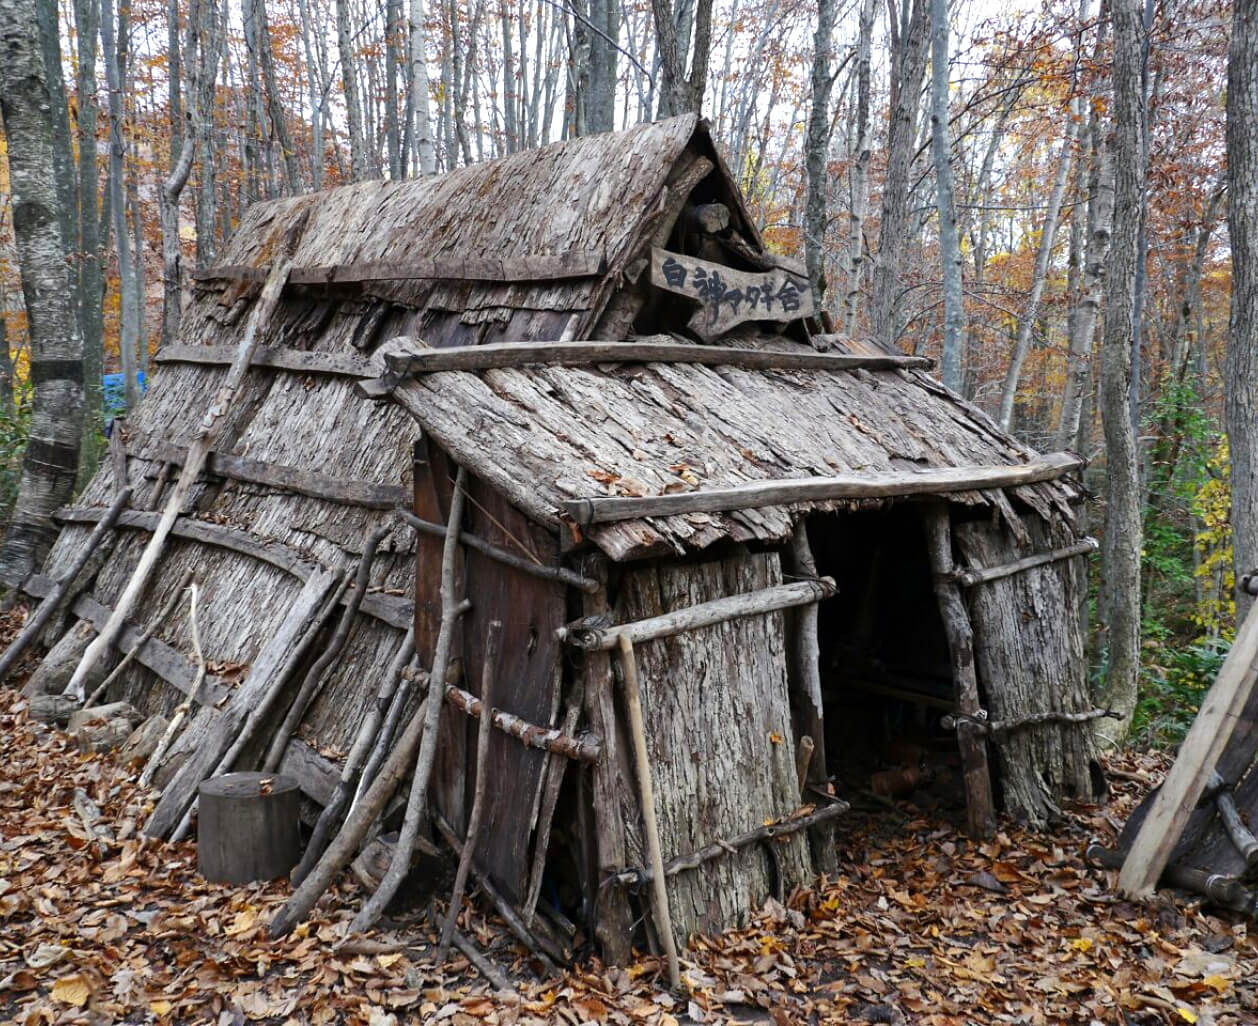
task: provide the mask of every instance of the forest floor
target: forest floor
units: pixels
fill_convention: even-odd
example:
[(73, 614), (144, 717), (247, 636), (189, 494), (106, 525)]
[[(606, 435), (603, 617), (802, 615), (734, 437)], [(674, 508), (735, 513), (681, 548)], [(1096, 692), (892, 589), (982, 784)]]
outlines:
[[(0, 705), (0, 1022), (43, 1023), (361, 1023), (378, 1026), (410, 1022), (615, 1024), (880, 1022), (913, 1024), (1036, 1023), (1258, 1023), (1258, 933), (1239, 918), (1214, 915), (1193, 900), (1163, 895), (1150, 907), (1121, 901), (1111, 891), (1112, 875), (1087, 866), (1082, 854), (1092, 836), (1109, 841), (1148, 785), (1162, 776), (1168, 761), (1158, 754), (1126, 753), (1111, 763), (1123, 773), (1106, 805), (1074, 807), (1051, 833), (1005, 828), (989, 844), (970, 844), (954, 825), (918, 814), (910, 805), (849, 814), (839, 821), (840, 872), (823, 886), (792, 894), (785, 907), (771, 900), (743, 929), (696, 940), (683, 954), (684, 995), (668, 993), (657, 959), (645, 956), (623, 970), (589, 961), (561, 977), (543, 981), (497, 923), (469, 904), (463, 927), (516, 982), (517, 996), (495, 994), (460, 955), (442, 967), (434, 964), (432, 933), (422, 916), (390, 921), (367, 946), (334, 948), (363, 894), (349, 874), (289, 939), (270, 941), (264, 926), (289, 892), (285, 883), (235, 888), (208, 884), (197, 875), (194, 844), (153, 843), (137, 833), (155, 797), (107, 756), (81, 756), (62, 733), (29, 720), (17, 692), (2, 690)], [(91, 839), (75, 806), (76, 789), (100, 806), (103, 832)]]

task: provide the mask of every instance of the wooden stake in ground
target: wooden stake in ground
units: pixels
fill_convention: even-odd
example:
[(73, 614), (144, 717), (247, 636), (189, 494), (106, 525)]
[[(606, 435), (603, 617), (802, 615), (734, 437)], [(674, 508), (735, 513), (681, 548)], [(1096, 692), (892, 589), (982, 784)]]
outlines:
[(106, 513), (93, 529), (67, 573), (59, 580), (0, 658), (0, 684), (4, 681), (32, 641), (39, 636), (97, 547), (112, 529), (122, 510), (128, 503), (132, 493), (130, 488), (124, 488), (117, 495)]
[(632, 642), (622, 634), (618, 640), (624, 676), (624, 686), (627, 710), (634, 746), (645, 835), (653, 878), (652, 887), (656, 928), (667, 959), (670, 983), (672, 990), (680, 990), (680, 971), (667, 896), (666, 884), (655, 809), (653, 787), (647, 750), (636, 660)]
[(1258, 604), (1254, 605), (1246, 616), (1229, 653), (1179, 751), (1178, 756), (1156, 796), (1127, 854), (1118, 880), (1120, 892), (1132, 898), (1150, 898), (1187, 823), (1233, 733), (1258, 677)]
[(294, 225), (284, 239), (285, 255), (276, 261), (250, 317), (226, 376), (205, 413), (189, 445), (183, 468), (159, 521), (133, 573), (115, 604), (112, 614), (98, 636), (88, 647), (64, 693), (83, 699), (89, 674), (114, 646), (124, 626), (155, 570), (175, 521), (181, 514), (216, 442), (227, 425), (226, 416), (234, 404), (251, 362), (260, 329), (271, 320), (292, 266), (292, 255), (307, 221), (303, 215)]
[(462, 851), (459, 860), (447, 915), (441, 934), (437, 952), (437, 963), (444, 963), (447, 957), (482, 819), (488, 772), (487, 760), (492, 720), (492, 695), (502, 623), (496, 619), (488, 624), (483, 661), (480, 698), (484, 712), (479, 721), (476, 754), (476, 773), (473, 801)]
[(156, 629), (158, 624), (173, 610), (185, 588), (190, 588), (190, 618), (194, 651), (199, 662), (195, 683), (185, 700), (177, 707), (140, 776), (139, 782), (142, 787), (149, 786), (197, 696), (206, 674), (206, 663), (200, 642), (197, 609), (198, 588), (192, 580), (193, 572), (189, 567), (181, 584), (145, 634), (114, 672), (97, 690), (86, 705), (91, 705), (98, 694), (102, 693), (109, 682), (123, 667), (128, 659), (136, 653)]
[[(958, 709), (966, 717), (976, 718), (981, 715), (973, 648), (973, 630), (955, 576), (948, 507), (941, 503), (926, 508), (924, 515), (927, 545), (938, 605), (948, 641)], [(992, 835), (995, 823), (986, 745), (983, 735), (968, 724), (958, 726), (958, 741), (962, 760), (967, 799), (967, 830), (971, 837), (984, 838)]]
[(361, 932), (374, 924), (395, 894), (408, 871), (421, 825), (428, 820), (427, 790), (435, 759), (439, 720), (442, 705), (441, 682), (445, 680), (454, 628), (458, 618), (458, 604), (455, 594), (455, 567), (464, 501), (466, 470), (460, 466), (455, 480), (448, 518), (447, 531), (443, 552), (440, 584), (441, 618), (431, 671), (427, 718), (416, 764), (402, 829), (388, 870), (374, 894), (369, 898), (351, 924), (350, 933)]
[(361, 770), (402, 679), (402, 672), (414, 652), (414, 629), (413, 624), (399, 648), (383, 679), (375, 702), (367, 711), (360, 725), (354, 744), (347, 757), (333, 797), (321, 813), (299, 865), (292, 871), (291, 878), (294, 885), (298, 885), (316, 864), (333, 833), (340, 825), (356, 789)]

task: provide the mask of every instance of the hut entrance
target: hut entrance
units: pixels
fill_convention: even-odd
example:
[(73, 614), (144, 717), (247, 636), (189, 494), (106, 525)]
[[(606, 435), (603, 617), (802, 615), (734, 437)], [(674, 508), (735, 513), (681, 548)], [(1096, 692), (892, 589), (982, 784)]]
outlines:
[(888, 797), (912, 794), (929, 808), (964, 807), (956, 732), (942, 729), (940, 719), (955, 708), (948, 644), (933, 585), (920, 507), (903, 503), (882, 510), (814, 515), (809, 520), (809, 534), (819, 573), (834, 577), (839, 593), (819, 607), (818, 622), (826, 733), (827, 773), (838, 780), (845, 795), (870, 790)]

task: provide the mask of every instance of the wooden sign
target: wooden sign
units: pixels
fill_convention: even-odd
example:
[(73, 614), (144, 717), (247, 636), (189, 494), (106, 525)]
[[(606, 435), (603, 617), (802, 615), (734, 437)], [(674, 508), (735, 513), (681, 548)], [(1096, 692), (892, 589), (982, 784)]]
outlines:
[(656, 287), (698, 301), (700, 308), (689, 321), (689, 327), (705, 339), (713, 339), (746, 321), (789, 321), (811, 316), (815, 311), (810, 288), (804, 279), (781, 269), (764, 272), (746, 272), (697, 258), (652, 248), (650, 280)]

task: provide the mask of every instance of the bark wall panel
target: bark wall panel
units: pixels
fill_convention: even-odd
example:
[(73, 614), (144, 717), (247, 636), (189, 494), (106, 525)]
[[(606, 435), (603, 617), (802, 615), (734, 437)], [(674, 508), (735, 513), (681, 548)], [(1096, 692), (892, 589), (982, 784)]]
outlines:
[[(744, 618), (637, 646), (645, 724), (664, 861), (783, 816), (799, 806), (791, 738), (783, 615), (778, 613)], [(696, 564), (655, 564), (628, 572), (621, 582), (616, 619), (621, 622), (639, 619), (728, 595), (778, 584), (782, 578), (778, 554), (763, 552)], [(677, 940), (683, 944), (691, 933), (714, 931), (745, 920), (747, 912), (773, 893), (775, 868), (762, 848), (752, 848), (669, 878), (669, 901)], [(775, 848), (785, 892), (811, 877), (811, 866), (804, 835), (793, 835)]]
[[(983, 697), (992, 721), (1006, 721), (1041, 712), (1083, 712), (1093, 707), (1087, 685), (1082, 620), (1078, 610), (1085, 589), (1084, 559), (1077, 557), (1040, 566), (968, 589), (967, 596), (976, 639), (975, 651)], [(1005, 811), (1040, 825), (1056, 813), (1056, 803), (1066, 797), (1091, 797), (1090, 761), (1095, 757), (1090, 724), (1048, 724), (1018, 730), (995, 739), (994, 745)], [(954, 525), (959, 551), (971, 567), (994, 567), (1069, 544), (1075, 540), (1063, 525), (1031, 516), (1023, 518), (1031, 544), (1019, 545), (1002, 523), (985, 520)]]

